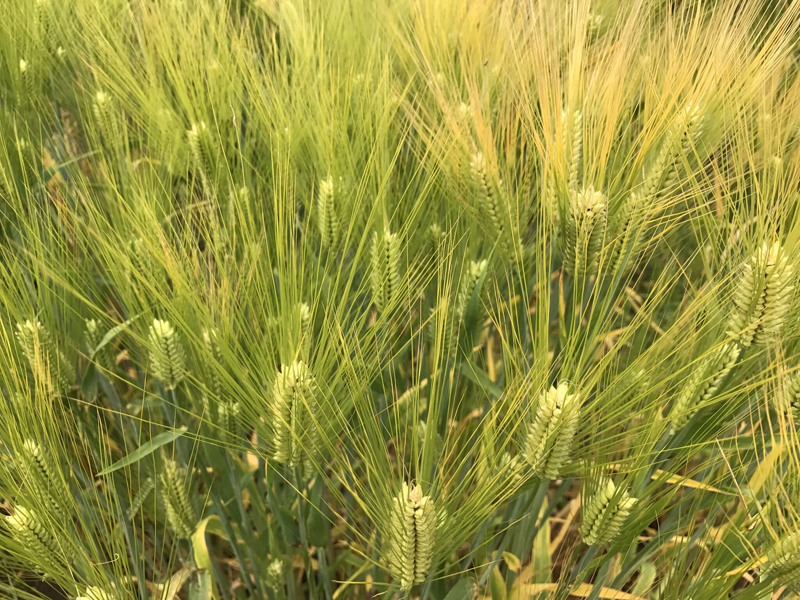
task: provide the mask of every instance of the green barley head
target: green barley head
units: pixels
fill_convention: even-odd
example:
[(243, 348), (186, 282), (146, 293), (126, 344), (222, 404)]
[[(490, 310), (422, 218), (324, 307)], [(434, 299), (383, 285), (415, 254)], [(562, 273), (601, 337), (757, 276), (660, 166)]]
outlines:
[(770, 245), (764, 244), (742, 264), (737, 278), (734, 282), (733, 303), (729, 327), (730, 334), (738, 338), (740, 345), (745, 348), (752, 344), (764, 345), (779, 338), (785, 324), (791, 306), (795, 275), (794, 268), (778, 241)]
[(471, 261), (469, 265), (466, 273), (462, 280), (461, 287), (456, 301), (455, 316), (458, 323), (462, 323), (469, 303), (473, 295), (480, 279), (486, 272), (488, 261), (484, 259), (479, 261)]
[(775, 588), (785, 586), (795, 594), (800, 594), (800, 531), (785, 536), (767, 550), (767, 562), (761, 571), (761, 581), (772, 581)]
[(38, 572), (43, 573), (50, 568), (67, 563), (69, 557), (65, 556), (56, 539), (46, 527), (36, 510), (28, 509), (23, 506), (17, 506), (12, 514), (6, 517), (6, 522), (10, 531), (19, 544), (26, 549), (30, 558), (36, 561), (33, 566)]
[(223, 394), (223, 388), (222, 383), (219, 378), (217, 370), (223, 362), (218, 340), (217, 330), (213, 329), (204, 329), (202, 333), (203, 343), (208, 357), (215, 361), (217, 365), (208, 365), (207, 371), (211, 390), (215, 395), (217, 399), (221, 399)]
[(284, 365), (278, 375), (273, 388), (273, 459), (292, 468), (301, 469), (304, 477), (310, 477), (313, 472), (314, 462), (319, 445), (316, 417), (317, 409), (316, 395), (317, 389), (315, 379), (307, 365), (301, 361), (296, 361), (289, 365)]
[(164, 383), (174, 388), (184, 379), (186, 372), (184, 349), (178, 334), (168, 321), (155, 319), (149, 329), (150, 353), (150, 360), (155, 377)]
[(489, 172), (487, 163), (481, 151), (472, 156), (470, 163), (470, 171), (474, 189), (476, 190), (478, 205), (482, 217), (486, 218), (490, 227), (492, 238), (498, 241), (500, 248), (507, 248), (508, 234), (505, 224), (500, 184), (494, 181)]
[(800, 371), (798, 371), (787, 377), (784, 384), (784, 392), (788, 410), (787, 410), (796, 426), (800, 428)]
[(580, 398), (578, 393), (570, 393), (568, 383), (562, 382), (557, 387), (553, 386), (547, 391), (541, 394), (535, 408), (523, 447), (523, 454), (537, 476), (546, 479), (556, 479), (569, 458), (574, 437), (578, 427), (580, 414)]
[(599, 545), (611, 543), (617, 536), (636, 503), (637, 499), (630, 496), (626, 490), (619, 493), (612, 479), (602, 479), (594, 495), (582, 501), (580, 535), (585, 543), (591, 545)]
[(728, 343), (714, 349), (711, 353), (697, 364), (692, 372), (686, 379), (684, 385), (674, 403), (670, 413), (671, 424), (670, 433), (674, 434), (684, 426), (704, 403), (713, 398), (731, 370), (736, 364), (742, 349), (736, 343)]
[(432, 499), (428, 496), (423, 496), (422, 488), (413, 484), (410, 486), (404, 482), (401, 491), (393, 500), (392, 512), (389, 522), (388, 541), (389, 551), (389, 566), (391, 574), (400, 584), (402, 590), (409, 590), (413, 585), (424, 582), (431, 567), (437, 527), (436, 511)]
[(574, 277), (579, 278), (593, 274), (597, 271), (600, 254), (605, 240), (607, 217), (607, 202), (605, 194), (590, 187), (581, 191), (572, 193), (572, 199), (565, 225), (566, 236), (562, 243), (565, 271)]
[(383, 311), (400, 296), (400, 240), (397, 233), (392, 233), (387, 227), (382, 233), (374, 232), (372, 240), (371, 253), (371, 283), (374, 302), (379, 311)]
[(334, 247), (337, 243), (340, 231), (340, 223), (336, 209), (334, 186), (333, 178), (329, 175), (327, 178), (320, 181), (318, 190), (316, 206), (317, 218), (317, 222), (321, 237), (322, 246), (326, 248)]
[(67, 392), (76, 378), (75, 371), (68, 359), (56, 346), (50, 333), (39, 321), (26, 320), (25, 322), (16, 324), (16, 336), (24, 355), (28, 361), (34, 374), (41, 375), (43, 368), (49, 374), (51, 382), (58, 384), (62, 390)]
[(51, 513), (55, 518), (62, 519), (68, 518), (68, 512), (66, 508), (64, 484), (57, 478), (56, 468), (51, 455), (39, 443), (29, 439), (23, 443), (23, 450), (20, 454), (19, 459), (24, 471), (24, 484), (30, 491), (30, 495), (38, 497), (41, 502), (48, 507)]
[(173, 460), (165, 460), (164, 468), (161, 474), (162, 488), (162, 499), (166, 510), (167, 520), (173, 532), (178, 538), (187, 539), (194, 533), (197, 522), (196, 513), (187, 490), (186, 479), (186, 469), (179, 467)]

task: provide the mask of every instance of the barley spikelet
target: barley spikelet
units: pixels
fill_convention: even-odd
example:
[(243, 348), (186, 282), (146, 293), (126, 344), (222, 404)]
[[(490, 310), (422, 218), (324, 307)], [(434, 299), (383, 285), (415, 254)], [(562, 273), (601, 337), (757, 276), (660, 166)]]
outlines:
[(577, 191), (578, 187), (579, 175), (582, 153), (583, 134), (582, 111), (578, 109), (574, 111), (562, 111), (562, 125), (567, 145), (567, 159), (568, 163), (567, 176), (568, 187), (571, 193)]
[(579, 278), (595, 273), (598, 266), (600, 253), (605, 239), (607, 216), (607, 204), (605, 195), (591, 187), (580, 192), (572, 193), (572, 199), (566, 225), (566, 238), (563, 243), (564, 267), (567, 273), (574, 277)]
[(75, 371), (68, 359), (56, 346), (49, 331), (38, 321), (27, 320), (16, 325), (16, 336), (24, 355), (28, 361), (34, 374), (39, 375), (44, 371), (48, 373), (51, 382), (57, 383), (63, 391), (69, 390), (76, 377)]
[(480, 279), (486, 271), (488, 262), (486, 259), (478, 261), (471, 261), (469, 265), (466, 273), (462, 280), (461, 286), (456, 301), (455, 316), (458, 323), (462, 323), (464, 319), (468, 305), (474, 293)]
[(646, 172), (641, 190), (644, 204), (648, 205), (656, 200), (667, 190), (671, 189), (677, 183), (677, 171), (674, 162), (680, 152), (687, 156), (702, 134), (704, 127), (704, 117), (700, 111), (699, 105), (689, 104), (678, 117), (675, 123), (668, 131), (652, 164)]
[(303, 361), (297, 361), (288, 366), (284, 366), (278, 376), (273, 387), (273, 459), (292, 468), (301, 468), (304, 477), (310, 477), (313, 473), (314, 462), (319, 444), (318, 433), (315, 418), (317, 411), (316, 394), (316, 383), (312, 373)]
[(738, 277), (734, 283), (733, 300), (729, 330), (731, 335), (737, 337), (742, 348), (748, 348), (751, 344), (764, 345), (779, 338), (791, 306), (795, 275), (793, 266), (782, 249), (780, 243), (776, 242), (771, 245), (763, 244), (759, 250), (743, 263)]
[(31, 439), (24, 441), (20, 462), (24, 470), (24, 483), (30, 490), (30, 496), (38, 497), (43, 503), (47, 505), (52, 515), (59, 520), (67, 520), (69, 516), (66, 506), (64, 485), (56, 476), (56, 469), (51, 456), (41, 445)]
[(155, 480), (149, 477), (142, 483), (137, 493), (130, 502), (130, 506), (127, 515), (129, 520), (136, 515), (146, 499), (155, 487)]
[(389, 565), (392, 576), (399, 581), (403, 590), (408, 590), (415, 584), (424, 582), (430, 569), (433, 557), (435, 533), (438, 526), (434, 504), (430, 497), (422, 495), (421, 488), (404, 482), (400, 494), (393, 499), (393, 507), (389, 525), (388, 539), (389, 549)]
[(278, 590), (283, 591), (284, 585), (285, 563), (280, 559), (273, 559), (267, 567), (266, 578), (267, 586), (274, 591)]
[(615, 227), (609, 227), (615, 240), (614, 245), (612, 263), (612, 272), (616, 273), (621, 268), (629, 267), (635, 263), (640, 250), (641, 243), (638, 238), (641, 234), (638, 230), (642, 220), (642, 204), (638, 192), (632, 192), (628, 196), (615, 221)]
[(88, 586), (83, 595), (76, 598), (76, 600), (117, 600), (118, 597), (116, 595), (109, 593), (105, 591), (101, 588), (93, 586)]
[(194, 532), (197, 522), (196, 512), (190, 500), (186, 486), (186, 470), (177, 466), (173, 460), (166, 460), (161, 475), (162, 487), (162, 499), (166, 510), (168, 523), (176, 536), (183, 539), (189, 539)]
[(472, 156), (470, 163), (470, 170), (474, 186), (477, 191), (478, 204), (490, 227), (491, 241), (496, 241), (501, 250), (506, 248), (509, 242), (507, 229), (504, 225), (503, 210), (500, 185), (494, 183), (488, 172), (486, 162), (482, 153), (478, 152)]
[(94, 353), (94, 361), (104, 370), (109, 372), (113, 371), (114, 363), (109, 352), (107, 347), (103, 347), (95, 353), (103, 338), (100, 322), (95, 319), (87, 319), (85, 322), (84, 340), (87, 353), (90, 358)]
[(310, 307), (306, 302), (301, 302), (296, 305), (296, 310), (299, 316), (300, 332), (300, 342), (304, 355), (307, 357), (310, 353), (312, 345), (312, 316)]
[(787, 405), (787, 411), (791, 416), (793, 422), (795, 423), (796, 427), (800, 427), (800, 371), (798, 371), (786, 378), (784, 386), (784, 392)]
[(326, 248), (334, 248), (338, 240), (340, 229), (340, 223), (336, 211), (334, 185), (332, 177), (330, 175), (325, 179), (321, 180), (319, 186), (316, 205), (318, 227), (321, 235), (322, 246)]
[(101, 139), (106, 146), (113, 149), (119, 143), (121, 134), (116, 112), (115, 103), (109, 94), (101, 90), (95, 93), (92, 107)]
[(622, 526), (638, 500), (629, 496), (628, 491), (623, 491), (620, 495), (612, 480), (605, 479), (600, 482), (597, 492), (582, 504), (582, 510), (580, 534), (585, 543), (591, 545), (598, 545), (610, 543), (617, 537)]
[(17, 542), (26, 549), (31, 560), (35, 561), (33, 565), (39, 573), (45, 573), (47, 569), (69, 562), (69, 557), (64, 555), (55, 538), (45, 527), (37, 512), (33, 509), (28, 509), (23, 506), (17, 506), (12, 515), (6, 517), (7, 524)]
[(224, 439), (230, 443), (235, 442), (240, 436), (240, 429), (239, 424), (241, 409), (239, 402), (227, 401), (219, 404), (218, 409), (218, 423), (223, 432)]
[(392, 233), (389, 229), (385, 229), (382, 234), (375, 232), (373, 234), (371, 250), (371, 283), (374, 303), (379, 311), (385, 310), (400, 294), (400, 273), (399, 269), (400, 249), (400, 242), (398, 234)]
[(223, 394), (223, 386), (218, 374), (217, 370), (223, 363), (222, 355), (220, 349), (217, 336), (217, 331), (214, 329), (204, 329), (202, 333), (202, 337), (207, 359), (214, 361), (217, 365), (207, 364), (207, 370), (210, 389), (218, 400), (222, 398)]
[(671, 425), (669, 433), (673, 435), (685, 425), (703, 404), (713, 397), (724, 382), (731, 369), (735, 366), (742, 349), (736, 343), (727, 343), (713, 350), (711, 354), (701, 361), (687, 379), (670, 412)]
[(155, 319), (149, 329), (150, 353), (150, 359), (155, 377), (164, 383), (174, 388), (184, 379), (186, 373), (185, 364), (185, 354), (178, 334), (168, 321)]
[(580, 413), (580, 399), (577, 393), (569, 393), (568, 383), (562, 382), (557, 387), (553, 386), (547, 391), (542, 393), (537, 404), (524, 444), (523, 454), (537, 476), (548, 479), (555, 479), (568, 459), (575, 434), (578, 426)]
[(194, 166), (198, 170), (204, 186), (208, 187), (213, 170), (213, 165), (211, 153), (211, 140), (209, 131), (205, 122), (201, 121), (198, 123), (193, 123), (191, 128), (187, 132), (187, 139)]
[(800, 530), (784, 537), (767, 550), (767, 562), (761, 571), (761, 581), (772, 581), (775, 588), (785, 586), (796, 594), (800, 594)]

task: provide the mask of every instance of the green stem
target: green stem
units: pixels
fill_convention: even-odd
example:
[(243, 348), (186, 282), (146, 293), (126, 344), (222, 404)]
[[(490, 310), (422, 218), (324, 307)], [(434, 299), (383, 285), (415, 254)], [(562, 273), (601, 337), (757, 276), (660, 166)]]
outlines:
[(301, 543), (305, 551), (303, 557), (307, 576), (308, 588), (308, 596), (310, 600), (316, 600), (316, 585), (311, 563), (310, 549), (308, 543), (304, 517), (303, 508), (305, 498), (301, 490), (302, 481), (298, 470), (295, 466), (294, 471), (294, 486), (298, 496), (298, 514), (299, 528)]

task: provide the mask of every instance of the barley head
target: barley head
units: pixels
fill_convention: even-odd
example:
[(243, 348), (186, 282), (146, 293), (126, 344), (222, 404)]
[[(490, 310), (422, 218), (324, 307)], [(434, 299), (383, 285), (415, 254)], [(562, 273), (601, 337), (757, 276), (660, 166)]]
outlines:
[(800, 532), (795, 532), (784, 537), (767, 550), (767, 562), (761, 571), (761, 581), (772, 580), (775, 588), (785, 586), (794, 593), (800, 594)]
[(478, 261), (471, 261), (468, 267), (467, 272), (463, 278), (456, 303), (455, 314), (458, 323), (462, 323), (469, 303), (473, 295), (479, 281), (486, 271), (488, 263), (486, 259)]
[(6, 517), (7, 524), (17, 542), (26, 549), (32, 559), (36, 561), (33, 566), (41, 573), (52, 567), (68, 562), (69, 557), (65, 556), (56, 540), (43, 523), (38, 513), (33, 509), (28, 509), (23, 506), (17, 506), (12, 515)]
[(591, 187), (582, 191), (573, 193), (569, 213), (566, 224), (566, 238), (563, 243), (564, 268), (572, 277), (580, 278), (596, 272), (605, 237), (607, 217), (607, 203), (605, 195)]
[(304, 477), (310, 477), (313, 472), (314, 462), (319, 445), (317, 426), (315, 419), (317, 411), (316, 392), (316, 383), (313, 375), (307, 365), (301, 361), (297, 361), (288, 366), (284, 365), (277, 378), (273, 387), (273, 458), (278, 462), (293, 468), (300, 468)]
[(149, 329), (150, 353), (150, 360), (154, 374), (160, 381), (174, 388), (184, 379), (186, 372), (184, 350), (178, 334), (168, 321), (155, 319)]
[(741, 346), (747, 349), (751, 344), (764, 345), (779, 338), (787, 318), (791, 306), (795, 275), (793, 267), (778, 241), (771, 245), (765, 244), (743, 263), (737, 279), (734, 283), (733, 304), (729, 330), (731, 335), (737, 337)]
[(637, 502), (637, 498), (631, 497), (626, 490), (620, 494), (612, 480), (604, 479), (600, 483), (596, 493), (585, 501), (582, 506), (580, 534), (585, 543), (591, 545), (598, 545), (611, 543), (617, 536), (626, 519)]
[(326, 248), (332, 248), (336, 245), (340, 231), (340, 224), (336, 209), (333, 178), (329, 175), (326, 179), (321, 180), (319, 185), (316, 206), (318, 227), (321, 235), (322, 246)]
[(186, 481), (186, 469), (179, 467), (173, 460), (165, 460), (164, 469), (161, 474), (162, 488), (162, 498), (167, 514), (167, 520), (173, 532), (178, 538), (187, 539), (194, 533), (197, 522), (196, 512), (187, 492)]
[(431, 567), (434, 549), (435, 535), (438, 525), (434, 505), (431, 498), (423, 495), (420, 487), (412, 484), (411, 486), (404, 482), (401, 491), (393, 500), (392, 512), (389, 523), (388, 541), (389, 549), (389, 565), (392, 576), (399, 582), (403, 590), (408, 590), (415, 584), (424, 582)]
[(61, 520), (67, 519), (69, 515), (66, 506), (64, 485), (56, 476), (56, 469), (51, 456), (41, 445), (29, 439), (23, 443), (23, 451), (20, 456), (20, 462), (25, 472), (25, 484), (31, 490), (31, 495), (39, 498), (50, 510), (52, 515)]
[(474, 187), (476, 191), (479, 208), (482, 214), (487, 220), (490, 227), (492, 239), (497, 241), (500, 248), (505, 249), (509, 246), (508, 233), (505, 223), (501, 194), (501, 185), (493, 180), (488, 171), (486, 160), (480, 151), (472, 156), (470, 163), (470, 171)]
[(51, 382), (57, 382), (63, 391), (68, 391), (76, 377), (75, 371), (68, 359), (56, 346), (49, 331), (38, 321), (27, 320), (16, 325), (16, 336), (24, 355), (28, 361), (34, 374), (41, 375), (43, 368), (48, 373)]
[(568, 460), (574, 437), (579, 423), (580, 409), (580, 398), (578, 393), (569, 393), (569, 387), (565, 381), (540, 395), (523, 447), (523, 454), (537, 476), (542, 478), (551, 479), (557, 478), (561, 469)]
[(202, 333), (203, 343), (206, 351), (206, 355), (216, 362), (216, 365), (210, 364), (207, 367), (210, 388), (215, 395), (217, 399), (221, 399), (223, 394), (223, 387), (218, 375), (217, 369), (223, 364), (222, 356), (218, 341), (217, 331), (214, 329), (204, 329)]
[(670, 431), (673, 435), (685, 425), (697, 411), (702, 404), (712, 398), (724, 382), (731, 369), (736, 365), (742, 349), (735, 343), (727, 343), (716, 348), (698, 364), (689, 376), (674, 403), (670, 413), (671, 424)]
[(371, 253), (371, 283), (374, 302), (379, 311), (385, 310), (400, 294), (400, 273), (399, 269), (400, 249), (400, 241), (397, 233), (392, 233), (388, 228), (380, 234), (374, 231), (372, 240)]

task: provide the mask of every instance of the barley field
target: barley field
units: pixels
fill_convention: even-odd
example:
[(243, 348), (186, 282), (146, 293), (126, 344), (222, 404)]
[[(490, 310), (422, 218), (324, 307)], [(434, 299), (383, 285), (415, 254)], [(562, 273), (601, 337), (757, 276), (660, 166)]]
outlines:
[(800, 1), (775, 0), (0, 0), (0, 598), (12, 600), (787, 600), (800, 594), (800, 48)]

